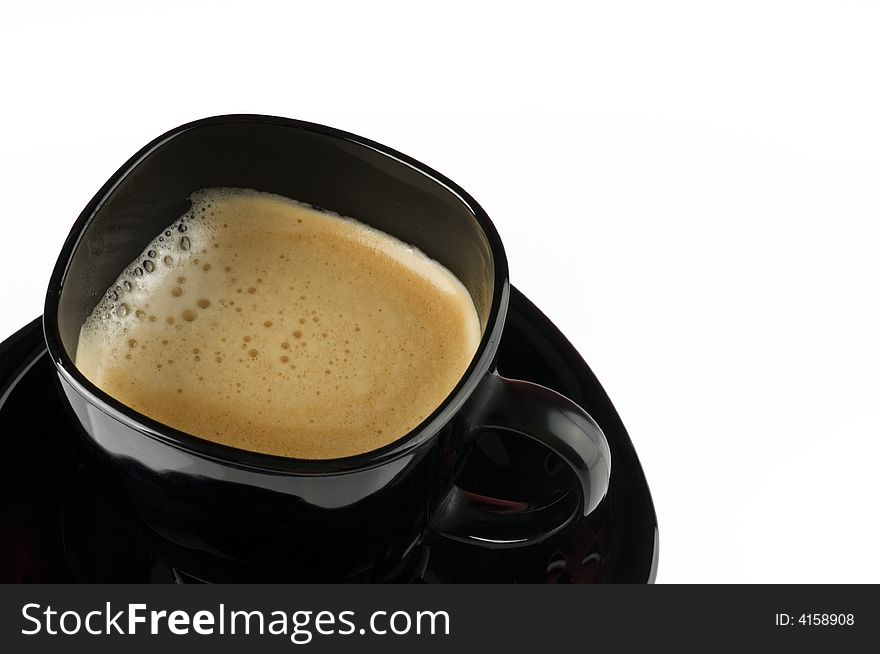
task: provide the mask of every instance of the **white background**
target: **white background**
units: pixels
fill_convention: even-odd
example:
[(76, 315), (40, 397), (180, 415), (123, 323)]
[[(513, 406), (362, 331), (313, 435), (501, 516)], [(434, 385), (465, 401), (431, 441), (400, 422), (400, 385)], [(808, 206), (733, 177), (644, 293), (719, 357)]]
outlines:
[(177, 2), (4, 3), (0, 16), (0, 165), (3, 237), (0, 241), (0, 332), (6, 335), (39, 314), (50, 269), (73, 220), (106, 178), (145, 142), (180, 123), (216, 113), (249, 112), (285, 115), (340, 127), (402, 150), (451, 177), (471, 192), (494, 219), (508, 249), (512, 280), (567, 334), (599, 376), (632, 435), (653, 492), (661, 528), (660, 582), (880, 582), (877, 469), (880, 462), (880, 259), (880, 37), (880, 6), (870, 2), (627, 2), (488, 4), (351, 3)]

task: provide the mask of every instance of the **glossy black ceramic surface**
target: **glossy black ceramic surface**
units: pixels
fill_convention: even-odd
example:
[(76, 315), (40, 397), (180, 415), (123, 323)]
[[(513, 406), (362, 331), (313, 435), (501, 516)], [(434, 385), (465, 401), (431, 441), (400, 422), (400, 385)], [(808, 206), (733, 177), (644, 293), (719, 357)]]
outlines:
[[(528, 381), (505, 378), (496, 372), (497, 351), (507, 315), (510, 290), (504, 248), (487, 214), (462, 188), (427, 166), (376, 142), (328, 127), (279, 117), (239, 115), (207, 118), (175, 128), (146, 145), (113, 175), (82, 211), (62, 249), (48, 286), (43, 323), (47, 347), (66, 401), (81, 429), (91, 476), (122, 515), (131, 515), (174, 565), (208, 580), (282, 578), (301, 580), (382, 581), (418, 555), (419, 548), (439, 534), (486, 548), (508, 548), (545, 539), (596, 508), (607, 492), (612, 459), (606, 438), (592, 417), (566, 397)], [(154, 421), (115, 400), (85, 378), (73, 364), (79, 327), (116, 276), (150, 241), (188, 209), (190, 194), (205, 187), (241, 187), (276, 193), (360, 220), (415, 246), (450, 269), (469, 290), (483, 325), (483, 336), (468, 371), (442, 404), (409, 434), (377, 450), (334, 460), (301, 460), (245, 451), (198, 438)], [(455, 484), (477, 438), (484, 431), (525, 434), (559, 457), (576, 474), (576, 493), (519, 511), (479, 501)]]
[[(0, 484), (3, 499), (0, 510), (0, 582), (187, 582), (201, 579), (137, 521), (121, 513), (98, 492), (84, 458), (79, 429), (65, 412), (37, 320), (0, 345), (0, 452), (6, 465)], [(389, 576), (388, 581), (442, 583), (456, 582), (545, 583), (644, 583), (653, 581), (657, 564), (657, 523), (651, 499), (637, 456), (616, 411), (591, 371), (563, 336), (525, 297), (513, 290), (509, 315), (498, 353), (499, 371), (506, 376), (530, 380), (559, 391), (587, 409), (606, 433), (614, 462), (608, 495), (589, 516), (575, 521), (545, 541), (513, 549), (483, 549), (438, 536), (419, 546)], [(469, 501), (513, 513), (574, 501), (574, 478), (568, 467), (536, 443), (524, 437), (487, 431), (481, 434), (458, 480)], [(338, 577), (331, 570), (326, 578)]]

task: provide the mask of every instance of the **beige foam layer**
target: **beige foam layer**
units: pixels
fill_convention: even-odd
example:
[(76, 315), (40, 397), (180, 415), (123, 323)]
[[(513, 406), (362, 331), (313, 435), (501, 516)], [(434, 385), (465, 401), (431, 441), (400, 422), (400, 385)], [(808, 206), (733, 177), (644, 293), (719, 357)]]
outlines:
[(232, 189), (214, 189), (194, 194), (192, 210), (154, 240), (121, 275), (81, 329), (76, 364), (89, 379), (118, 400), (159, 421), (195, 435), (245, 449), (300, 458), (336, 458), (375, 449), (407, 433), (443, 402), (469, 365), (480, 339), (479, 319), (469, 293), (449, 271), (414, 248), (354, 220), (317, 211), (280, 196)]

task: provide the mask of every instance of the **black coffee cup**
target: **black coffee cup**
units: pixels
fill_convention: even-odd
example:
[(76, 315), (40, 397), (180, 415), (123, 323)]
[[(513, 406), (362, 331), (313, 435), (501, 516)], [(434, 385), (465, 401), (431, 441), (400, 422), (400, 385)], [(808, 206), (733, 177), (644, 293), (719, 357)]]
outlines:
[[(359, 136), (315, 124), (269, 116), (233, 115), (203, 119), (172, 130), (149, 143), (112, 176), (82, 211), (63, 247), (48, 287), (44, 316), (45, 339), (66, 401), (83, 430), (92, 475), (106, 494), (154, 540), (165, 544), (176, 562), (196, 576), (214, 579), (286, 579), (310, 581), (385, 580), (420, 544), (437, 535), (491, 548), (519, 547), (551, 536), (576, 518), (592, 512), (608, 491), (610, 452), (603, 432), (585, 411), (566, 398), (541, 386), (498, 376), (494, 364), (509, 302), (507, 258), (496, 230), (482, 208), (458, 185), (409, 157)], [(443, 403), (412, 432), (384, 447), (353, 456), (328, 460), (300, 460), (235, 449), (187, 434), (135, 412), (94, 385), (73, 365), (80, 326), (118, 275), (160, 231), (188, 210), (190, 193), (208, 187), (241, 187), (279, 194), (362, 221), (415, 246), (454, 272), (471, 294), (484, 331), (479, 347), (463, 378)], [(485, 506), (455, 485), (456, 477), (478, 432), (487, 429), (516, 432), (535, 439), (563, 458), (577, 476), (578, 499), (510, 512)]]

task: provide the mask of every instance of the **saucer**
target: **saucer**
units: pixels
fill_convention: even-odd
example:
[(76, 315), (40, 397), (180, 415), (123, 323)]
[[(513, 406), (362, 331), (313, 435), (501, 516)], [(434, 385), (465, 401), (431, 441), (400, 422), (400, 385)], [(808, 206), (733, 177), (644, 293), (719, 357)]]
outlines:
[[(77, 453), (76, 427), (65, 412), (54, 377), (54, 370), (43, 342), (42, 324), (39, 317), (0, 345), (0, 451), (7, 467), (0, 481), (4, 502), (0, 512), (0, 582), (73, 582), (180, 583), (200, 581), (164, 561), (128, 521), (122, 518), (93, 488)], [(592, 514), (575, 522), (544, 542), (516, 549), (492, 550), (435, 538), (415, 552), (390, 581), (425, 583), (653, 583), (658, 563), (657, 521), (647, 483), (631, 441), (617, 413), (595, 376), (564, 336), (525, 296), (512, 288), (509, 312), (498, 355), (498, 371), (506, 377), (529, 380), (559, 391), (587, 410), (604, 430), (611, 448), (612, 469), (608, 495)], [(555, 457), (526, 437), (485, 431), (480, 435), (459, 480), (460, 486), (482, 502), (516, 509), (563, 498), (573, 490), (573, 474)]]

